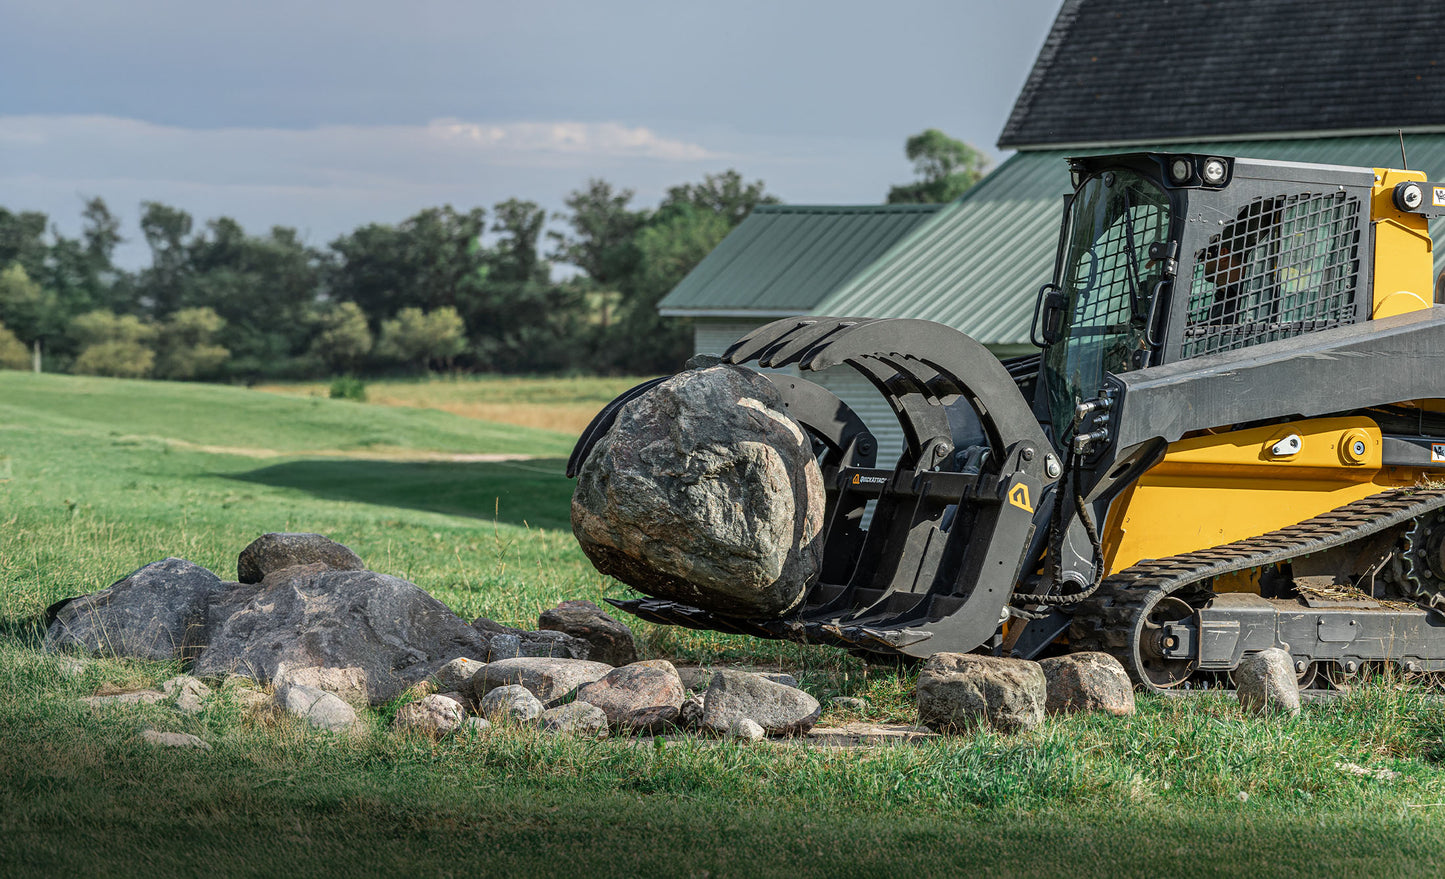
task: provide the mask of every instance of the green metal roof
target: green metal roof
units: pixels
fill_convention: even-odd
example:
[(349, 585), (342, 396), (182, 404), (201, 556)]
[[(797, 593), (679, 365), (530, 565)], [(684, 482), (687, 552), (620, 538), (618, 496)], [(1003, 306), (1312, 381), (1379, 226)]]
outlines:
[[(1026, 345), (1037, 289), (1052, 278), (1064, 194), (1070, 190), (1067, 156), (1115, 152), (1172, 151), (1369, 167), (1399, 167), (1400, 141), (1394, 133), (1387, 135), (1302, 139), (1255, 140), (1083, 150), (1045, 150), (1017, 152), (954, 203), (953, 207), (905, 239), (808, 310), (815, 314), (924, 318), (945, 323), (994, 348)], [(1409, 164), (1436, 179), (1445, 179), (1445, 134), (1406, 135)], [(1432, 235), (1445, 234), (1445, 220), (1432, 221)], [(1444, 246), (1436, 254), (1436, 273), (1445, 268)]]
[(661, 314), (670, 316), (709, 315), (785, 316), (808, 311), (871, 264), (917, 227), (951, 206), (947, 205), (798, 206), (771, 205), (758, 207), (680, 282), (658, 305)]

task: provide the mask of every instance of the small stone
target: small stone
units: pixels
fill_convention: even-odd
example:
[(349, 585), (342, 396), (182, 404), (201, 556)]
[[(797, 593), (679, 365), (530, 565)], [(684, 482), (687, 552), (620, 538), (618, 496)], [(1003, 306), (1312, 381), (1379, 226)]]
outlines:
[(609, 727), (607, 715), (601, 708), (586, 702), (575, 701), (570, 703), (549, 709), (542, 713), (540, 721), (543, 730), (550, 733), (579, 735), (600, 738), (607, 736)]
[(195, 748), (208, 751), (212, 749), (210, 744), (194, 735), (184, 733), (162, 732), (152, 729), (144, 729), (141, 734), (142, 740), (152, 745), (160, 747)]
[(1095, 711), (1101, 711), (1116, 716), (1133, 715), (1136, 709), (1133, 686), (1121, 662), (1111, 655), (1100, 652), (1081, 652), (1041, 660), (1039, 664), (1046, 679), (1046, 711), (1050, 714), (1064, 714)]
[(237, 689), (234, 693), (244, 715), (255, 716), (270, 713), (275, 707), (274, 699), (265, 693), (252, 689)]
[(289, 713), (305, 719), (311, 726), (337, 733), (353, 731), (357, 728), (358, 718), (354, 709), (335, 694), (304, 685), (293, 685), (278, 691), (276, 698), (277, 704)]
[(518, 657), (492, 662), (471, 680), (473, 692), (480, 697), (496, 687), (517, 683), (529, 690), (546, 705), (556, 705), (572, 695), (579, 686), (596, 681), (612, 671), (612, 667), (603, 663), (571, 659), (535, 657)]
[(1240, 791), (1236, 794), (1236, 798), (1242, 803), (1248, 802), (1249, 798), (1249, 794), (1244, 791)]
[(106, 707), (132, 705), (146, 705), (157, 704), (166, 698), (165, 694), (157, 690), (144, 689), (118, 693), (110, 693), (81, 698), (81, 701), (94, 707)]
[(508, 633), (503, 633), (492, 636), (489, 640), (489, 648), (487, 654), (488, 662), (517, 658), (521, 656), (521, 640), (519, 635)]
[(765, 731), (758, 723), (748, 718), (739, 718), (732, 721), (729, 725), (727, 733), (730, 738), (745, 741), (759, 741), (765, 737)]
[(161, 687), (166, 696), (172, 699), (175, 707), (183, 713), (190, 714), (198, 713), (204, 708), (204, 703), (212, 693), (212, 689), (196, 678), (186, 675), (180, 675), (163, 682)]
[(335, 695), (354, 707), (365, 708), (369, 703), (368, 694), (367, 675), (364, 669), (355, 667), (340, 668), (306, 667), (293, 668), (283, 664), (273, 679), (273, 686), (279, 691), (291, 686), (304, 686), (324, 691)]
[(433, 680), (439, 691), (456, 691), (468, 689), (471, 678), (484, 667), (485, 663), (464, 657), (459, 657), (452, 660), (445, 665), (434, 675)]
[(697, 729), (701, 724), (704, 711), (704, 699), (702, 695), (696, 694), (686, 698), (680, 707), (677, 723), (682, 729)]
[(1240, 706), (1258, 715), (1273, 710), (1293, 716), (1300, 712), (1300, 700), (1297, 680), (1291, 655), (1280, 648), (1271, 648), (1244, 656), (1235, 672), (1236, 695)]
[(514, 684), (497, 687), (486, 693), (480, 700), (480, 711), (484, 717), (494, 722), (505, 719), (515, 723), (527, 723), (534, 720), (543, 713), (543, 704), (533, 693), (523, 686)]
[(87, 662), (75, 657), (63, 656), (58, 659), (56, 666), (58, 674), (65, 679), (74, 679), (83, 675), (89, 666)]
[(917, 679), (916, 693), (921, 724), (941, 732), (962, 732), (983, 724), (1001, 732), (1017, 732), (1035, 728), (1042, 722), (1046, 700), (1046, 681), (1039, 664), (1031, 661), (961, 653), (936, 653), (926, 662)]
[(634, 636), (627, 626), (609, 615), (593, 602), (582, 600), (560, 602), (556, 607), (543, 612), (539, 618), (539, 629), (558, 631), (586, 642), (589, 647), (587, 659), (604, 662), (619, 667), (636, 662), (638, 658)]
[(614, 669), (598, 680), (577, 688), (577, 699), (596, 706), (603, 711), (614, 728), (630, 731), (652, 731), (671, 723), (677, 719), (685, 694), (681, 681), (671, 663), (664, 660), (650, 660)]
[(488, 643), (486, 655), (487, 662), (519, 657), (535, 657), (577, 659), (591, 659), (591, 648), (587, 642), (560, 631), (527, 631), (504, 625), (483, 617), (473, 621), (472, 626)]
[(830, 705), (837, 710), (842, 711), (861, 713), (866, 711), (870, 705), (865, 699), (857, 697), (839, 696), (835, 696), (828, 700)]
[(748, 718), (759, 724), (769, 736), (806, 735), (821, 715), (821, 707), (817, 700), (805, 692), (773, 682), (756, 674), (724, 670), (716, 673), (704, 697), (703, 727), (718, 733), (726, 733), (734, 721), (740, 718)]
[(464, 721), (463, 728), (472, 733), (479, 733), (487, 731), (492, 728), (492, 723), (484, 717), (471, 716)]
[(465, 711), (459, 703), (447, 697), (436, 695), (429, 695), (417, 701), (401, 706), (394, 718), (393, 728), (414, 730), (436, 738), (452, 731), (459, 727), (465, 718)]
[(463, 707), (464, 711), (468, 710), (471, 704), (471, 699), (468, 693), (460, 691), (450, 691), (438, 694), (439, 695), (448, 698), (456, 702)]
[(273, 533), (263, 535), (244, 548), (238, 558), (238, 581), (244, 584), (260, 583), (269, 573), (289, 567), (321, 563), (334, 570), (365, 570), (365, 564), (352, 550), (320, 534), (308, 533)]

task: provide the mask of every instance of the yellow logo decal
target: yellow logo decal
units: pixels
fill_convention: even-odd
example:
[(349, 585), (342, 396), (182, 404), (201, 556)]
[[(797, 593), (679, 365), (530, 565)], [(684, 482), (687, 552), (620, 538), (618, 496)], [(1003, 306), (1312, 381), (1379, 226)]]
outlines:
[(1034, 511), (1030, 501), (1027, 485), (1021, 483), (1009, 490), (1008, 499), (1010, 504), (1031, 513)]
[(852, 479), (852, 484), (856, 485), (860, 483), (860, 476), (857, 474), (855, 474)]

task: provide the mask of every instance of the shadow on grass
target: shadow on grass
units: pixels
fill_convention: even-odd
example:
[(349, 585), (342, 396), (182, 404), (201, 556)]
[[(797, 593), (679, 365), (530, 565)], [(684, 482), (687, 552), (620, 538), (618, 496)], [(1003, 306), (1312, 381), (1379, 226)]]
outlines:
[(570, 500), (574, 485), (565, 476), (564, 458), (511, 462), (417, 463), (364, 460), (307, 460), (290, 462), (232, 475), (227, 478), (275, 487), (297, 489), (320, 498), (406, 508), (551, 529), (570, 529)]

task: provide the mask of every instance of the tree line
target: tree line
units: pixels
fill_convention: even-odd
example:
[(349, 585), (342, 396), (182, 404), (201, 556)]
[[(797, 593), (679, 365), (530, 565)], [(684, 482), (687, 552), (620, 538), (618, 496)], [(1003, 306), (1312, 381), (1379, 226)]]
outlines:
[[(545, 211), (533, 202), (512, 198), (489, 209), (428, 208), (397, 224), (368, 223), (320, 248), (306, 244), (294, 229), (278, 226), (259, 236), (227, 216), (198, 223), (187, 211), (157, 202), (143, 202), (139, 229), (150, 252), (149, 266), (125, 271), (112, 260), (122, 239), (121, 224), (101, 197), (85, 201), (79, 238), (62, 236), (42, 212), (0, 210), (0, 368), (31, 368), (109, 376), (246, 382), (415, 371), (659, 373), (673, 369), (691, 352), (690, 331), (684, 322), (658, 317), (655, 304), (758, 205), (779, 202), (763, 184), (730, 170), (671, 188), (655, 208), (634, 207), (634, 192), (595, 178), (569, 195), (552, 231)], [(982, 156), (932, 129), (907, 141), (919, 180), (891, 190), (888, 201), (950, 200), (981, 175)], [(554, 281), (552, 263), (566, 263), (580, 272), (568, 280)]]

